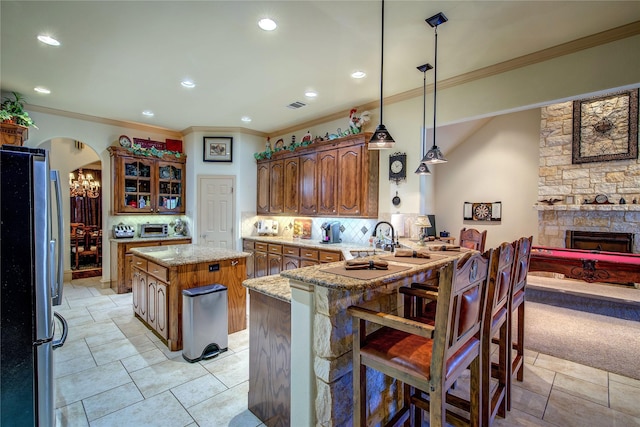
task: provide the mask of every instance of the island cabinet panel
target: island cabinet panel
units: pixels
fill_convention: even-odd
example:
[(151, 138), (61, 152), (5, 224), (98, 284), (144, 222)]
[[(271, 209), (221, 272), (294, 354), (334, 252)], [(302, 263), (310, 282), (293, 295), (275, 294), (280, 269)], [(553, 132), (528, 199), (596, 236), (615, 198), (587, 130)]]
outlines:
[(292, 158), (284, 159), (284, 178), (283, 193), (284, 213), (291, 214), (298, 214), (300, 201), (299, 192), (299, 159), (296, 157)]
[(299, 193), (300, 205), (300, 214), (307, 215), (313, 215), (317, 214), (317, 202), (318, 195), (316, 181), (317, 183), (317, 161), (315, 152), (300, 156), (300, 176), (299, 181), (300, 189)]
[[(191, 238), (177, 239), (149, 239), (141, 241), (129, 241), (129, 239), (117, 240), (112, 240), (111, 245), (111, 287), (117, 294), (131, 292), (133, 285), (133, 256), (131, 249), (139, 247), (161, 246), (166, 245), (188, 244), (192, 242)], [(146, 270), (146, 264), (145, 267), (141, 270)]]
[(248, 408), (253, 413), (268, 426), (287, 426), (292, 425), (290, 420), (291, 356), (291, 307), (289, 303), (270, 297), (258, 292), (250, 291), (250, 348)]
[(269, 185), (270, 189), (269, 200), (269, 212), (275, 214), (284, 212), (284, 162), (280, 160), (270, 162), (269, 167)]
[[(228, 334), (246, 329), (246, 290), (241, 286), (246, 277), (246, 262), (244, 257), (164, 267), (134, 254), (133, 290), (134, 312), (144, 322), (165, 342), (171, 351), (182, 350), (182, 290), (213, 284), (222, 284), (227, 288), (228, 298)], [(137, 264), (138, 259), (146, 261)]]
[(261, 163), (258, 163), (257, 174), (257, 214), (264, 214), (269, 213), (269, 204), (270, 200), (269, 195), (270, 191), (269, 168), (269, 162), (265, 162)]
[(299, 147), (292, 151), (286, 150), (272, 153), (270, 159), (257, 160), (258, 187), (257, 200), (257, 214), (298, 214), (308, 216), (341, 216), (378, 218), (379, 154), (377, 150), (370, 151), (366, 147), (371, 134), (364, 133), (326, 141), (317, 142), (304, 147)]
[(336, 209), (337, 199), (336, 185), (337, 163), (337, 152), (333, 150), (318, 152), (318, 214), (335, 215), (337, 211)]

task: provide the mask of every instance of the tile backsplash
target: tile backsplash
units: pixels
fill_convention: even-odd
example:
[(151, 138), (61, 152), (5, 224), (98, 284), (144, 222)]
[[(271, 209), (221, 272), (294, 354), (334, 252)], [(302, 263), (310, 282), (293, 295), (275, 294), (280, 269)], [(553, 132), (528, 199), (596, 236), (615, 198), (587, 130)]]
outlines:
[[(381, 215), (379, 219), (347, 218), (324, 218), (320, 217), (312, 218), (307, 218), (312, 220), (312, 232), (311, 239), (320, 241), (321, 235), (321, 225), (327, 221), (339, 221), (341, 224), (341, 238), (343, 243), (348, 243), (364, 245), (368, 245), (373, 229), (378, 221), (387, 221), (391, 222), (391, 214), (386, 215)], [(278, 236), (292, 239), (294, 220), (299, 217), (271, 216), (258, 216), (253, 212), (245, 212), (241, 214), (242, 222), (242, 236), (257, 236), (257, 222), (261, 219), (270, 219), (279, 222), (279, 231)], [(416, 221), (418, 214), (403, 214), (401, 220), (404, 226), (404, 233), (399, 237), (414, 237), (415, 232), (412, 229), (412, 224)]]

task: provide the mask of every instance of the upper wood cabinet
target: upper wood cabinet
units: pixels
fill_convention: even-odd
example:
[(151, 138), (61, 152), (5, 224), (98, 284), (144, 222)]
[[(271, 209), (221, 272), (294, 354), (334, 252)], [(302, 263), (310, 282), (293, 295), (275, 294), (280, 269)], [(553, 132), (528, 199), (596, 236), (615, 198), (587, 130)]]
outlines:
[(178, 159), (173, 155), (165, 154), (162, 158), (141, 156), (134, 155), (125, 148), (112, 146), (107, 148), (112, 156), (112, 189), (113, 199), (112, 208), (114, 214), (145, 214), (166, 213), (173, 214), (185, 212), (185, 169), (186, 155), (181, 155)]
[(284, 160), (284, 174), (283, 195), (284, 213), (291, 214), (298, 214), (300, 202), (299, 193), (299, 157), (292, 157)]
[(367, 145), (371, 132), (349, 136), (330, 141), (323, 141), (291, 151), (283, 151), (273, 154), (271, 159), (260, 160), (257, 164), (257, 210), (258, 214), (298, 214), (308, 216), (352, 216), (377, 218), (378, 212), (379, 150), (368, 150)]
[(283, 197), (284, 193), (284, 161), (282, 160), (271, 161), (269, 165), (269, 180), (270, 184), (269, 205), (269, 212), (275, 214), (284, 213), (284, 201)]
[(257, 213), (262, 214), (269, 213), (269, 196), (270, 192), (269, 181), (269, 162), (262, 162), (257, 164)]
[(300, 214), (312, 216), (317, 214), (317, 201), (318, 201), (316, 180), (317, 167), (316, 152), (299, 156), (300, 171), (299, 180), (299, 192)]
[(319, 152), (317, 157), (318, 169), (317, 167), (318, 187), (318, 214), (326, 216), (331, 215), (336, 215), (337, 211), (336, 207), (337, 203), (337, 192), (338, 188), (336, 187), (337, 179), (337, 150), (333, 149)]

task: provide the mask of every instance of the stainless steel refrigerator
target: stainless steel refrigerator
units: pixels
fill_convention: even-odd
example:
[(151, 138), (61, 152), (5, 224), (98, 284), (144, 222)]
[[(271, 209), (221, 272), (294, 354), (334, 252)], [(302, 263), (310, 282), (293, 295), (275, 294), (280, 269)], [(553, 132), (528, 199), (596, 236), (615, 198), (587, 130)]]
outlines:
[[(0, 148), (0, 345), (0, 393), (0, 426), (55, 426), (54, 378), (53, 373), (53, 349), (63, 344), (66, 337), (66, 321), (56, 314), (60, 322), (54, 322), (53, 305), (60, 305), (63, 281), (62, 254), (62, 214), (60, 208), (60, 181), (57, 171), (50, 171), (48, 151), (41, 149), (5, 145)], [(55, 323), (62, 325), (61, 338), (54, 341)]]

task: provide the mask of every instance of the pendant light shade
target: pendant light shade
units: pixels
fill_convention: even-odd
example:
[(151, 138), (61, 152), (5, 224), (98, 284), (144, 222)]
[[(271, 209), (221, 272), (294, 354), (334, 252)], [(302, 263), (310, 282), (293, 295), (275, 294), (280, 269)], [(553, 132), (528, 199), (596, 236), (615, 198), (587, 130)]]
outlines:
[(432, 148), (428, 150), (425, 156), (423, 157), (422, 162), (429, 164), (447, 163), (447, 161), (436, 143), (436, 128), (437, 84), (437, 45), (438, 47), (437, 38), (437, 27), (448, 20), (444, 14), (441, 12), (425, 20), (434, 29), (435, 39), (435, 49), (434, 72), (434, 90), (433, 125), (433, 143)]
[(393, 139), (383, 123), (383, 80), (384, 58), (384, 0), (382, 0), (381, 48), (381, 61), (380, 84), (380, 122), (369, 142), (368, 147), (371, 150), (388, 149), (394, 147), (395, 143), (394, 139)]
[[(428, 63), (417, 67), (419, 71), (423, 72), (423, 119), (421, 133), (421, 143), (422, 155), (425, 156), (426, 142), (426, 72), (434, 68)], [(415, 173), (419, 175), (432, 175), (426, 163), (421, 162), (417, 169), (416, 169)]]

